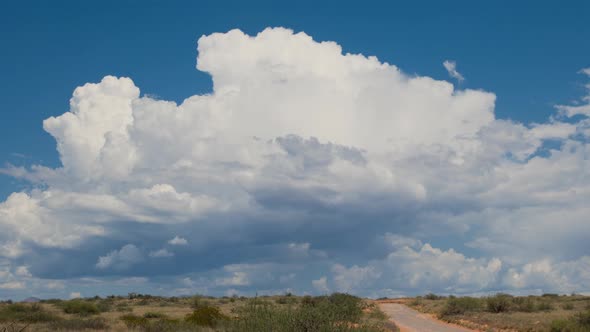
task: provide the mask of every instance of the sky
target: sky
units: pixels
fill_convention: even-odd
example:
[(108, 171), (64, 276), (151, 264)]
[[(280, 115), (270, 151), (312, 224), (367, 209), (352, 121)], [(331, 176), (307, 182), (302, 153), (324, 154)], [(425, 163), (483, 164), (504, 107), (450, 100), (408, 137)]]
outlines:
[(428, 293), (481, 295), (499, 292), (518, 294), (590, 292), (590, 209), (590, 26), (587, 22), (588, 2), (499, 1), (495, 2), (441, 1), (379, 2), (131, 1), (4, 1), (0, 6), (0, 136), (0, 299), (75, 297), (137, 292), (164, 295), (244, 295), (284, 293), (313, 294), (344, 292), (371, 297), (393, 297)]

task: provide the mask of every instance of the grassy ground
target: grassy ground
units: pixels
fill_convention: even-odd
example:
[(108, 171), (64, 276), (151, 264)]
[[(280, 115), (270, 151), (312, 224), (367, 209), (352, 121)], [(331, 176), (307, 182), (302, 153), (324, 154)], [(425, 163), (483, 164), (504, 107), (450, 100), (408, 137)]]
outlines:
[(387, 318), (371, 301), (344, 294), (335, 294), (319, 297), (300, 297), (291, 295), (250, 298), (240, 297), (213, 298), (209, 297), (169, 298), (131, 294), (127, 297), (98, 298), (64, 301), (58, 300), (45, 300), (38, 304), (4, 303), (0, 304), (0, 332), (27, 331), (158, 331), (207, 331), (242, 332), (257, 331), (296, 332), (300, 331), (315, 332), (370, 332), (391, 331), (396, 329), (387, 325)]
[(439, 297), (432, 294), (425, 296), (407, 300), (406, 304), (422, 312), (436, 315), (439, 319), (483, 331), (550, 331), (581, 332), (590, 331), (590, 297), (577, 295), (569, 296), (559, 296), (555, 295), (516, 297), (501, 294), (482, 298), (460, 297)]

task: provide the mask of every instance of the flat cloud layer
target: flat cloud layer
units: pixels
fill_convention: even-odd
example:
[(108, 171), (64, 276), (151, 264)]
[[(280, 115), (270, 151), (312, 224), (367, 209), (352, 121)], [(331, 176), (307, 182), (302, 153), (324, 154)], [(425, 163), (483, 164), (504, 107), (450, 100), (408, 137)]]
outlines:
[(370, 296), (392, 296), (427, 292), (452, 293), (590, 291), (590, 261), (585, 240), (589, 238), (590, 150), (589, 94), (576, 105), (560, 105), (555, 116), (540, 124), (524, 124), (494, 118), (495, 95), (485, 91), (455, 88), (450, 82), (409, 75), (375, 57), (347, 54), (335, 42), (316, 42), (308, 35), (274, 27), (251, 37), (236, 29), (199, 38), (197, 68), (212, 75), (213, 94), (191, 96), (179, 104), (142, 95), (131, 79), (110, 76), (74, 89), (69, 112), (45, 120), (42, 127), (55, 138), (63, 167), (54, 169), (35, 164), (29, 168), (7, 167), (2, 172), (31, 182), (31, 190), (11, 194), (0, 206), (0, 287), (7, 296), (66, 296), (84, 290), (83, 296), (133, 291), (167, 294), (211, 293), (218, 294), (345, 291)]

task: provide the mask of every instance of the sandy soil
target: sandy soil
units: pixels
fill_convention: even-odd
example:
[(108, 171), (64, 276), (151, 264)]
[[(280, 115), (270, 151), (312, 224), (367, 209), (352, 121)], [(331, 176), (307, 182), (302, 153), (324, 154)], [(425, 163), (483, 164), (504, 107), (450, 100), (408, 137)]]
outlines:
[(472, 332), (475, 330), (471, 330), (458, 326), (449, 324), (439, 321), (428, 315), (413, 310), (401, 303), (396, 303), (392, 301), (379, 303), (381, 310), (388, 315), (393, 322), (400, 328), (401, 332)]

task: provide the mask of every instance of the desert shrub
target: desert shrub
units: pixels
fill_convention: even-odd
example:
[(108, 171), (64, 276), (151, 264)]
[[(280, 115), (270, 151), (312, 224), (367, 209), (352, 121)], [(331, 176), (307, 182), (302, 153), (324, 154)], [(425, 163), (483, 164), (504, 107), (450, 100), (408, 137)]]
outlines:
[(590, 311), (585, 312), (579, 313), (574, 316), (574, 321), (579, 325), (585, 327), (590, 328)]
[(30, 323), (18, 323), (10, 322), (12, 323), (1, 324), (0, 322), (0, 331), (3, 332), (21, 332), (26, 330), (29, 324)]
[(258, 304), (250, 302), (244, 306), (237, 309), (239, 317), (237, 320), (233, 321), (229, 330), (230, 332), (245, 331), (283, 331), (288, 332), (292, 330), (292, 328), (287, 328), (289, 325), (294, 324), (297, 319), (295, 315), (292, 315), (290, 321), (285, 313), (291, 312), (290, 308), (281, 308), (275, 307), (265, 304)]
[(409, 303), (410, 306), (419, 306), (423, 304), (423, 300), (422, 297), (417, 297), (415, 298), (410, 302)]
[(150, 300), (148, 299), (142, 298), (144, 299), (139, 300), (136, 304), (140, 306), (145, 306), (150, 304)]
[(363, 301), (359, 298), (348, 294), (340, 293), (335, 293), (329, 296), (320, 296), (316, 297), (306, 296), (302, 299), (301, 304), (302, 309), (312, 309), (324, 312), (330, 315), (337, 320), (347, 322), (358, 322), (362, 315)]
[(458, 315), (463, 314), (467, 312), (477, 311), (481, 309), (481, 300), (476, 298), (468, 297), (450, 297), (447, 301), (440, 314), (441, 316)]
[(555, 332), (590, 332), (590, 311), (586, 312), (579, 313), (568, 319), (562, 319), (553, 321), (550, 327), (550, 331)]
[(247, 299), (246, 298), (246, 302), (251, 305), (270, 305), (271, 303), (271, 302), (265, 299), (258, 297), (253, 297), (255, 298)]
[(550, 311), (554, 309), (554, 307), (551, 303), (542, 301), (544, 302), (540, 302), (537, 306), (537, 310), (540, 311)]
[(112, 301), (110, 300), (99, 300), (96, 304), (97, 309), (102, 313), (103, 312), (108, 312), (112, 310)]
[(298, 303), (297, 298), (290, 296), (282, 296), (278, 298), (277, 298), (275, 302), (279, 304), (294, 304)]
[(183, 326), (184, 324), (176, 320), (160, 319), (160, 320), (149, 322), (147, 322), (139, 327), (140, 330), (144, 332), (167, 332), (194, 331), (199, 331), (189, 326)]
[(86, 316), (93, 315), (101, 313), (100, 312), (99, 308), (93, 303), (82, 300), (72, 300), (65, 302), (61, 305), (64, 312), (68, 314), (76, 314), (82, 316)]
[(564, 310), (572, 310), (574, 309), (574, 305), (571, 303), (570, 302), (563, 304), (562, 307)]
[(49, 304), (58, 305), (62, 303), (64, 301), (60, 299), (43, 299), (45, 300), (40, 300), (41, 303), (45, 303)]
[(132, 312), (133, 310), (128, 304), (124, 303), (119, 303), (115, 306), (115, 310), (118, 312)]
[[(362, 300), (345, 294), (335, 294), (331, 296), (310, 297), (305, 300), (306, 304), (299, 306), (277, 306), (269, 304), (255, 304), (251, 302), (237, 310), (239, 318), (228, 323), (226, 328), (228, 332), (258, 331), (270, 331), (293, 332), (307, 331), (314, 332), (325, 331), (344, 332), (353, 331), (357, 332), (364, 331), (383, 331), (382, 326), (364, 323), (356, 318), (356, 310), (362, 311)], [(348, 308), (352, 303), (356, 307), (354, 315), (350, 315), (347, 309), (339, 313), (336, 306), (343, 305)], [(360, 321), (355, 324), (351, 321)]]
[(442, 296), (440, 296), (433, 293), (429, 293), (425, 295), (424, 294), (424, 299), (431, 300), (439, 300), (445, 298)]
[(314, 297), (307, 295), (301, 299), (301, 305), (304, 306), (314, 306), (319, 302), (318, 299), (320, 297)]
[(193, 296), (190, 300), (191, 306), (193, 309), (196, 309), (200, 307), (205, 307), (210, 306), (210, 301), (205, 298), (206, 297), (195, 295), (197, 296)]
[(149, 324), (149, 322), (147, 318), (139, 316), (132, 314), (121, 315), (120, 320), (123, 321), (126, 326), (131, 329), (140, 328), (145, 326)]
[(109, 328), (109, 327), (104, 318), (92, 318), (88, 319), (75, 318), (71, 319), (65, 319), (52, 322), (48, 326), (52, 331), (65, 330), (75, 331), (88, 330), (105, 330)]
[(504, 294), (497, 294), (497, 295), (486, 298), (487, 309), (489, 312), (496, 313), (506, 312), (510, 310), (511, 298), (511, 296)]
[(206, 326), (211, 327), (215, 326), (218, 322), (223, 321), (228, 319), (228, 317), (221, 313), (221, 312), (217, 307), (209, 306), (201, 306), (196, 308), (193, 312), (185, 317), (185, 321), (199, 326)]
[(143, 316), (144, 318), (153, 319), (157, 318), (159, 319), (163, 318), (167, 318), (167, 315), (163, 313), (157, 312), (145, 312)]
[(515, 297), (513, 298), (512, 299), (512, 309), (516, 311), (525, 312), (533, 312), (537, 310), (538, 310), (538, 308), (535, 304), (535, 302), (532, 298), (528, 297)]
[(388, 315), (386, 314), (381, 310), (377, 307), (374, 307), (368, 314), (368, 318), (373, 319), (384, 321), (387, 321), (388, 319)]
[(334, 318), (340, 321), (352, 322), (355, 323), (359, 321), (362, 316), (363, 302), (360, 298), (348, 294), (338, 293), (334, 293), (327, 298), (330, 304), (329, 308), (327, 310), (331, 311), (334, 316)]
[[(126, 325), (128, 329), (145, 332), (211, 332), (212, 330), (208, 327), (202, 327), (192, 323), (180, 320), (165, 318), (154, 320), (147, 319), (136, 315), (126, 315), (121, 317), (121, 319)], [(226, 329), (222, 329), (222, 331), (226, 331)]]
[(556, 332), (577, 331), (576, 329), (576, 325), (573, 321), (565, 319), (559, 319), (557, 320), (553, 320), (551, 323), (550, 328), (550, 332)]
[(0, 306), (0, 322), (16, 322), (35, 323), (50, 322), (59, 320), (58, 316), (43, 309), (41, 305), (35, 303), (30, 305), (29, 304), (15, 303), (17, 304), (12, 304)]

